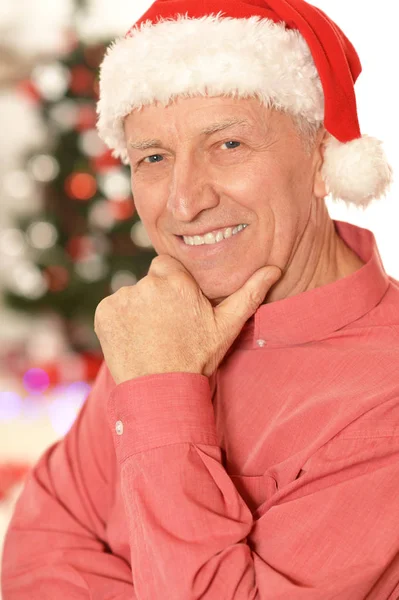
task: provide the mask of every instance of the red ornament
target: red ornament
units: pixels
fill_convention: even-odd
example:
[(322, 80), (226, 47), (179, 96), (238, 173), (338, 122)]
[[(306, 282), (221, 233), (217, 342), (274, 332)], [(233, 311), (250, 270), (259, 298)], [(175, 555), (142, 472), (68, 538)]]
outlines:
[(93, 171), (100, 173), (103, 173), (115, 167), (121, 165), (121, 160), (112, 156), (112, 152), (108, 149), (105, 153), (97, 157), (93, 157), (91, 161), (90, 161)]
[[(35, 363), (34, 365), (30, 364), (25, 366), (25, 369), (32, 368), (39, 368), (45, 371), (49, 378), (50, 388), (53, 387), (59, 383), (58, 367), (57, 363), (51, 362), (47, 362), (43, 363), (38, 363), (40, 364)], [(62, 357), (59, 358), (62, 360)]]
[(86, 201), (92, 198), (95, 194), (97, 190), (97, 184), (96, 180), (93, 176), (88, 173), (73, 173), (66, 179), (65, 184), (65, 190), (68, 196), (74, 199), (81, 201)]
[(79, 108), (77, 119), (76, 128), (79, 131), (83, 131), (95, 128), (97, 119), (96, 111), (94, 106), (90, 105), (84, 105)]
[(43, 272), (43, 274), (46, 280), (48, 287), (51, 292), (59, 292), (64, 290), (68, 286), (70, 278), (68, 270), (64, 267), (59, 265), (54, 265), (46, 268)]
[(79, 260), (83, 260), (95, 252), (95, 247), (93, 242), (91, 238), (87, 236), (75, 236), (70, 239), (67, 244), (66, 247), (67, 252), (71, 257), (74, 261)]
[(117, 201), (113, 200), (109, 201), (110, 203), (111, 213), (114, 218), (121, 221), (126, 220), (130, 218), (134, 215), (135, 210), (135, 206), (133, 200), (134, 199), (124, 199), (126, 200)]
[(85, 364), (85, 377), (86, 381), (94, 381), (98, 373), (102, 363), (104, 359), (102, 353), (96, 354), (86, 352), (86, 353), (81, 354)]
[(95, 77), (94, 73), (84, 66), (79, 65), (71, 68), (71, 78), (69, 86), (71, 91), (77, 96), (84, 95), (92, 96)]

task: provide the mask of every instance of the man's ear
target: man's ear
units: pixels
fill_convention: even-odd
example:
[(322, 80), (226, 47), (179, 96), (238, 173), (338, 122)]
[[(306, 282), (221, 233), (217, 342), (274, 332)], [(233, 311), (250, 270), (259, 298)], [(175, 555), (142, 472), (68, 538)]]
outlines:
[(325, 145), (330, 135), (323, 127), (317, 138), (317, 143), (315, 151), (315, 157), (316, 163), (314, 180), (313, 189), (314, 196), (321, 199), (325, 198), (328, 194), (328, 191), (326, 185), (322, 176), (322, 169), (324, 161)]

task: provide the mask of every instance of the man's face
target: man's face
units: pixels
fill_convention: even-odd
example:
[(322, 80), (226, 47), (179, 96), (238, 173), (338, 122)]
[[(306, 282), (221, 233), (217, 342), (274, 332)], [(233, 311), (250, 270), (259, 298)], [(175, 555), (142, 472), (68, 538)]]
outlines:
[[(257, 269), (269, 265), (277, 265), (284, 271), (288, 267), (309, 219), (311, 206), (314, 201), (315, 177), (321, 165), (319, 142), (310, 156), (306, 151), (289, 116), (264, 107), (255, 99), (195, 97), (180, 98), (167, 107), (157, 104), (133, 111), (124, 121), (132, 176), (132, 190), (136, 208), (157, 254), (168, 254), (180, 261), (195, 279), (205, 295), (215, 305), (241, 287)], [(186, 245), (181, 236), (201, 234), (247, 223), (247, 228), (221, 242), (196, 246)]]

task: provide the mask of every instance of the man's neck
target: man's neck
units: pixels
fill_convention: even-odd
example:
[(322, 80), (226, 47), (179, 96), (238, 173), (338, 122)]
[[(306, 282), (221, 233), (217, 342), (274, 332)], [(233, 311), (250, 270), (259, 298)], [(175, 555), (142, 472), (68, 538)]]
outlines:
[(319, 287), (332, 283), (353, 273), (366, 264), (346, 244), (338, 234), (325, 206), (324, 203), (319, 203), (316, 212), (319, 213), (311, 216), (291, 261), (281, 278), (266, 297), (264, 303), (274, 302)]

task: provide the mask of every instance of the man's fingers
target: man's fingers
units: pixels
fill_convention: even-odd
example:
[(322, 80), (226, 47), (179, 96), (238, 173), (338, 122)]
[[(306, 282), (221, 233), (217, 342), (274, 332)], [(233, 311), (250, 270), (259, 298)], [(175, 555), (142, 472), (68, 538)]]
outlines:
[(253, 315), (264, 300), (271, 287), (280, 279), (282, 272), (278, 267), (272, 266), (257, 272), (238, 290), (223, 301), (220, 305), (215, 308), (216, 319), (225, 331), (230, 332), (233, 341), (248, 319)]

